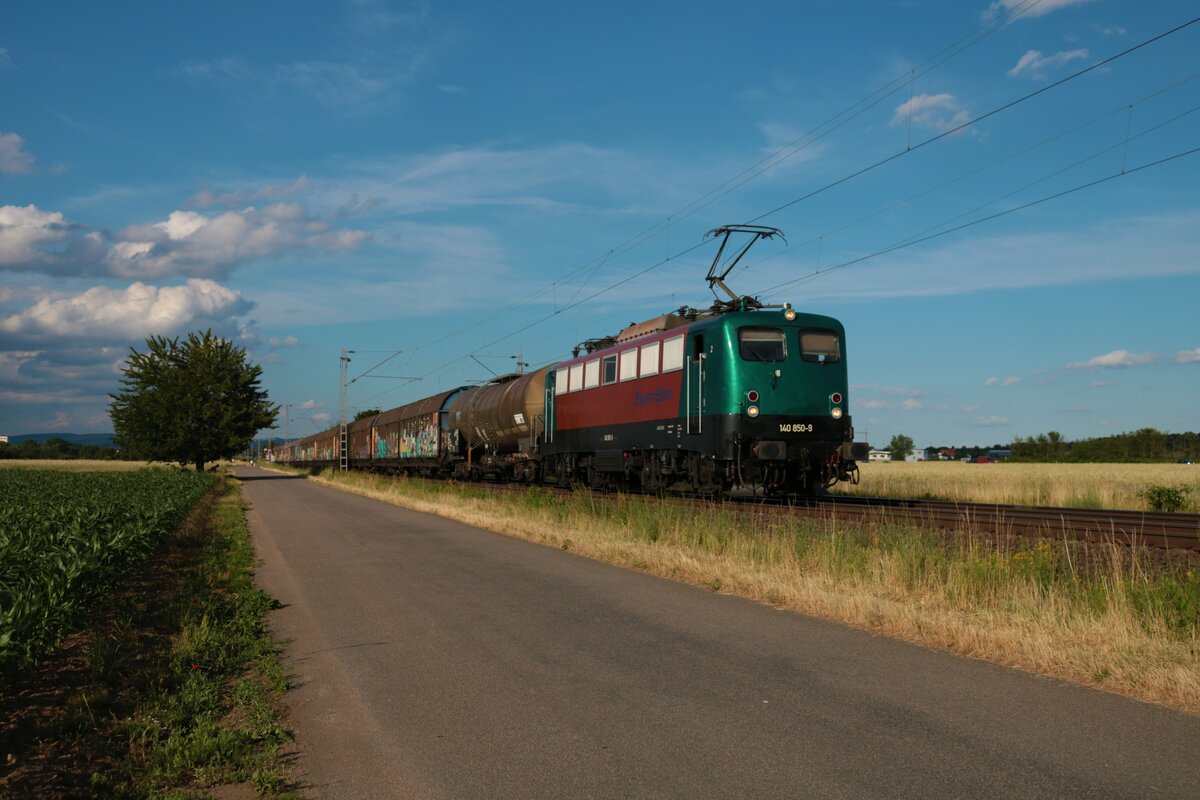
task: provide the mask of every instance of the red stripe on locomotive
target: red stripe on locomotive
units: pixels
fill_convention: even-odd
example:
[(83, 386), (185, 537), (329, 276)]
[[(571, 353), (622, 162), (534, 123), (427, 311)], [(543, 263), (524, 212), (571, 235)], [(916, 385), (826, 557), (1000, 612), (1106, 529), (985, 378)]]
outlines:
[[(556, 395), (554, 399), (556, 428), (564, 431), (597, 426), (679, 419), (685, 369), (675, 369), (669, 372), (618, 381)], [(661, 370), (663, 342), (686, 334), (688, 326), (682, 326), (656, 336), (641, 337), (555, 366), (555, 370), (565, 370), (597, 360), (603, 365), (604, 358), (625, 352), (657, 343), (659, 347), (659, 366)]]
[(556, 396), (556, 418), (558, 430), (568, 430), (603, 425), (675, 419), (679, 418), (680, 396), (683, 374), (682, 370), (663, 375), (649, 376)]

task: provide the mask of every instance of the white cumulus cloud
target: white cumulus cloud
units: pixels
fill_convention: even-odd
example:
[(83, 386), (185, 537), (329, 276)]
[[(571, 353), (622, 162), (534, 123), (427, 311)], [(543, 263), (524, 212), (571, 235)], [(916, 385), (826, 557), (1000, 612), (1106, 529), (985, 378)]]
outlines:
[(129, 227), (122, 234), (122, 241), (109, 250), (106, 260), (108, 274), (129, 278), (160, 278), (170, 275), (212, 276), (226, 274), (234, 265), (258, 258), (274, 257), (288, 251), (300, 249), (338, 250), (353, 249), (370, 237), (363, 231), (334, 230), (328, 222), (308, 216), (299, 205), (273, 204), (261, 209), (249, 208), (238, 211), (228, 211), (212, 217), (190, 211), (174, 211), (163, 222)]
[(935, 95), (923, 94), (915, 96), (897, 107), (889, 123), (893, 126), (904, 126), (908, 125), (943, 132), (953, 129), (970, 120), (970, 115), (958, 102), (952, 94), (943, 93)]
[(136, 340), (151, 335), (175, 335), (188, 329), (208, 325), (247, 313), (254, 306), (237, 292), (207, 279), (191, 279), (181, 285), (157, 287), (138, 282), (123, 289), (95, 287), (74, 295), (44, 297), (25, 310), (0, 320), (0, 332), (16, 340), (43, 346), (51, 343), (76, 340), (100, 341), (107, 340)]
[(1197, 348), (1189, 351), (1181, 351), (1175, 355), (1174, 360), (1177, 363), (1200, 363), (1200, 347)]
[(1084, 361), (1073, 362), (1067, 363), (1066, 368), (1074, 370), (1106, 368), (1124, 368), (1142, 366), (1156, 363), (1160, 357), (1154, 353), (1134, 353), (1122, 349), (1110, 352)]
[[(208, 215), (196, 211), (175, 210), (163, 221), (129, 226), (116, 236), (84, 230), (84, 226), (68, 222), (60, 211), (44, 211), (34, 206), (0, 206), (0, 268), (57, 274), (102, 275), (139, 280), (165, 278), (171, 276), (220, 278), (245, 262), (305, 251), (342, 251), (355, 249), (371, 238), (368, 232), (336, 226), (331, 220), (309, 214), (302, 206), (292, 203), (274, 203), (261, 208), (250, 207)], [(278, 190), (273, 186), (259, 191), (271, 193)]]
[(1061, 66), (1073, 60), (1089, 57), (1089, 50), (1081, 48), (1062, 52), (1047, 56), (1036, 50), (1029, 50), (1020, 58), (1015, 66), (1008, 71), (1008, 75), (1015, 77), (1025, 74), (1036, 80), (1046, 80), (1046, 69)]
[(25, 148), (25, 143), (22, 137), (14, 133), (0, 133), (0, 172), (15, 174), (23, 174), (33, 172), (35, 159)]
[(63, 216), (60, 212), (42, 211), (33, 205), (24, 206), (0, 205), (0, 266), (18, 267), (51, 261), (51, 255), (44, 249), (48, 246), (56, 246), (66, 241), (70, 235)]
[(1015, 11), (1021, 16), (1038, 17), (1048, 14), (1059, 9), (1091, 2), (1091, 0), (1042, 0), (1031, 5), (1028, 0), (994, 0), (981, 14), (982, 20), (989, 21), (1004, 13)]

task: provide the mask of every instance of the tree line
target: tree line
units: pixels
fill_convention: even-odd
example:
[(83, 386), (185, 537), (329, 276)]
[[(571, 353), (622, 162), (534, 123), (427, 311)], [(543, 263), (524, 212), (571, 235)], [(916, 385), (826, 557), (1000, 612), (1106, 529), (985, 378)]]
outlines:
[(1173, 462), (1181, 460), (1200, 461), (1200, 432), (1166, 433), (1153, 428), (1145, 428), (1135, 431), (1110, 436), (1072, 441), (1066, 440), (1061, 433), (1054, 431), (1024, 438), (1018, 437), (1010, 444), (1011, 460), (1031, 462)]
[(30, 439), (15, 443), (0, 443), (0, 459), (73, 460), (77, 459), (100, 460), (122, 459), (122, 454), (115, 448), (92, 444), (83, 444), (69, 441), (61, 438), (53, 437), (41, 442)]

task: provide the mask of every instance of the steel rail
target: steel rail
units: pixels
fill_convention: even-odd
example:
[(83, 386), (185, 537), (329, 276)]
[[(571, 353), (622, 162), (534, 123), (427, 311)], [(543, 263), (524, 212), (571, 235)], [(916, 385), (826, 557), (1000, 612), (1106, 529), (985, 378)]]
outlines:
[(1111, 540), (1126, 544), (1200, 551), (1200, 514), (1108, 509), (1096, 509), (882, 498), (825, 496), (811, 507), (826, 515), (916, 524), (925, 524), (949, 530), (982, 529), (1021, 535), (1106, 541)]

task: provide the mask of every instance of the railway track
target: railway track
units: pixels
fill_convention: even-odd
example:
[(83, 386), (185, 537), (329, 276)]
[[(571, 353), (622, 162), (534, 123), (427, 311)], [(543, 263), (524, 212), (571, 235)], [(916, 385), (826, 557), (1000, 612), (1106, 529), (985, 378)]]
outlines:
[[(1124, 544), (1200, 553), (1200, 514), (1012, 505), (943, 501), (830, 495), (799, 503), (751, 498), (731, 498), (731, 502), (777, 513), (793, 513), (833, 520), (916, 525), (950, 531), (969, 531), (1061, 539), (1066, 538), (1101, 542), (1114, 541)], [(529, 486), (514, 484), (469, 484), (474, 488), (482, 488), (499, 493), (524, 493)], [(683, 496), (676, 501), (708, 503), (713, 501)], [(571, 491), (547, 486), (542, 488), (565, 492)], [(598, 498), (617, 496), (597, 494)]]
[(1126, 544), (1200, 552), (1200, 514), (1012, 505), (836, 496), (822, 497), (810, 510), (839, 518), (917, 524), (949, 530), (985, 530), (1016, 535), (1118, 542)]

